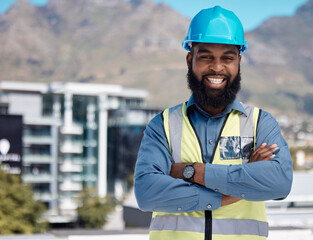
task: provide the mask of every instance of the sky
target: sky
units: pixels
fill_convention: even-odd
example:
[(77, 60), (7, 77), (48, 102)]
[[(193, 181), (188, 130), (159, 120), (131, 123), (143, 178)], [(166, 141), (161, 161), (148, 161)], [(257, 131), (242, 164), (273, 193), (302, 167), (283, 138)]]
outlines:
[[(157, 3), (163, 2), (170, 6), (175, 10), (179, 12), (183, 15), (190, 19), (198, 12), (202, 9), (219, 5), (234, 12), (239, 17), (242, 22), (245, 31), (250, 31), (254, 29), (260, 25), (264, 21), (271, 17), (278, 16), (292, 16), (296, 11), (298, 7), (304, 4), (310, 0), (151, 0)], [(0, 13), (4, 13), (14, 2), (20, 0), (0, 0)], [(32, 3), (40, 6), (45, 4), (50, 0), (26, 0)], [(103, 0), (106, 1), (111, 1), (109, 0)]]
[(310, 0), (178, 0), (152, 0), (155, 2), (164, 2), (183, 15), (191, 19), (195, 15), (202, 9), (212, 7), (218, 5), (229, 10), (233, 11), (239, 18), (242, 22), (245, 31), (251, 31), (257, 27), (266, 20), (271, 17), (276, 16), (290, 16), (294, 15), (298, 7), (308, 2)]

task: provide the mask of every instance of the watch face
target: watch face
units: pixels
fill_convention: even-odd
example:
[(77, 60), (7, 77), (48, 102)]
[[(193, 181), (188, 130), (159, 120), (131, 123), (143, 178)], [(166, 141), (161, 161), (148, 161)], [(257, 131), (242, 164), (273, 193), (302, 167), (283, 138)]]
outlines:
[(184, 168), (183, 172), (183, 176), (187, 179), (188, 179), (192, 178), (195, 172), (194, 167), (192, 165), (188, 165)]

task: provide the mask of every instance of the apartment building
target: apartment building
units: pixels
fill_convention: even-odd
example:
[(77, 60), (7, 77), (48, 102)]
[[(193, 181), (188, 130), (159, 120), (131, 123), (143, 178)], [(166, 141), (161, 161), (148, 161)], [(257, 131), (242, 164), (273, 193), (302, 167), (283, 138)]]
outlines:
[(0, 103), (5, 106), (8, 114), (21, 115), (23, 119), (23, 155), (22, 159), (23, 171), (22, 178), (24, 182), (32, 184), (36, 198), (44, 203), (49, 210), (48, 215), (50, 221), (55, 223), (70, 222), (74, 220), (78, 204), (77, 197), (84, 187), (91, 187), (96, 188), (99, 196), (103, 197), (110, 193), (119, 198), (128, 190), (130, 173), (133, 169), (136, 158), (137, 152), (145, 125), (158, 111), (147, 109), (145, 100), (149, 96), (146, 91), (135, 89), (128, 89), (118, 85), (78, 83), (40, 83), (1, 81), (0, 86)]

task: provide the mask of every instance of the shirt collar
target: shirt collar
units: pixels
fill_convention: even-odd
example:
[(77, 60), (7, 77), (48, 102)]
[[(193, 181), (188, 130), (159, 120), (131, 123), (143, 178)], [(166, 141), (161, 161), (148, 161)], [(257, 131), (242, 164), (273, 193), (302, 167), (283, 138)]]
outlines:
[[(219, 116), (224, 115), (229, 113), (233, 110), (235, 110), (241, 112), (247, 116), (247, 114), (243, 106), (237, 98), (235, 98), (235, 99), (232, 103), (227, 106), (223, 112), (215, 116)], [(192, 94), (189, 99), (186, 106), (186, 110), (188, 113), (188, 109), (194, 107), (195, 107), (199, 110), (209, 115), (209, 114), (202, 109), (196, 102), (194, 98), (193, 94)]]

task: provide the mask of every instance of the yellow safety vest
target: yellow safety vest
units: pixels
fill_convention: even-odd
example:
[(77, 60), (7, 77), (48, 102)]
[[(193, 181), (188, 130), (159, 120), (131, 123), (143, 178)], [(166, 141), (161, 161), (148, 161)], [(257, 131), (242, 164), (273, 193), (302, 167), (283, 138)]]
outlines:
[[(268, 234), (268, 225), (265, 210), (264, 202), (241, 200), (235, 203), (221, 207), (216, 210), (210, 211), (199, 211), (188, 213), (170, 213), (154, 212), (152, 218), (150, 229), (150, 240), (175, 240), (173, 239), (185, 240), (263, 240), (267, 238)], [(235, 110), (230, 113), (221, 131), (219, 139), (217, 143), (212, 164), (232, 165), (247, 163), (252, 152), (255, 148), (255, 141), (257, 122), (260, 109), (243, 104), (247, 115)], [(202, 152), (200, 144), (195, 132), (186, 114), (186, 103), (167, 109), (163, 113), (165, 131), (174, 163), (180, 162), (187, 163), (196, 162), (203, 163)]]

